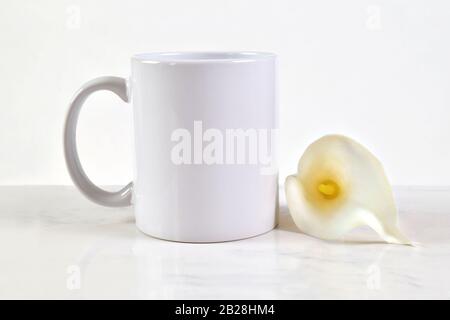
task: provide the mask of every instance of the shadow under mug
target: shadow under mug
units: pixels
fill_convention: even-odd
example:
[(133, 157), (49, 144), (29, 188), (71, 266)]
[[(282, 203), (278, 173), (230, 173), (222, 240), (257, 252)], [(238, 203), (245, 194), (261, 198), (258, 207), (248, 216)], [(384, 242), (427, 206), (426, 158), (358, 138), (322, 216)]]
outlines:
[[(91, 200), (102, 205), (116, 207), (133, 205), (137, 228), (146, 234), (162, 239), (186, 242), (216, 242), (242, 239), (265, 233), (275, 227), (278, 207), (278, 172), (276, 162), (277, 111), (276, 94), (276, 59), (274, 54), (259, 52), (168, 52), (137, 54), (131, 58), (131, 75), (129, 80), (117, 77), (101, 77), (88, 82), (78, 91), (71, 102), (65, 125), (64, 142), (65, 159), (72, 179), (81, 192)], [(101, 90), (109, 90), (118, 95), (123, 101), (131, 103), (133, 112), (135, 156), (135, 174), (133, 182), (116, 192), (108, 192), (95, 185), (86, 175), (80, 163), (76, 145), (76, 131), (79, 112), (87, 97), (92, 93)]]

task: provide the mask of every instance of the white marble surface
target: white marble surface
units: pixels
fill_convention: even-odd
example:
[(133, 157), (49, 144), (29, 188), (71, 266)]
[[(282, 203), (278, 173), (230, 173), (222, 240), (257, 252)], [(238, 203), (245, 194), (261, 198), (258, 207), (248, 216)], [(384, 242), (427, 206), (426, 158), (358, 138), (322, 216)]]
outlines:
[(168, 242), (151, 238), (135, 230), (131, 209), (114, 209), (101, 207), (87, 201), (73, 187), (0, 187), (0, 298), (32, 298), (85, 299), (89, 298), (198, 299), (240, 299), (395, 298), (450, 298), (450, 188), (396, 188), (402, 228), (413, 240), (421, 243), (416, 248), (382, 244), (370, 229), (358, 229), (339, 242), (326, 242), (312, 238), (297, 232), (283, 205), (278, 229), (258, 237), (241, 241), (213, 244), (188, 244)]

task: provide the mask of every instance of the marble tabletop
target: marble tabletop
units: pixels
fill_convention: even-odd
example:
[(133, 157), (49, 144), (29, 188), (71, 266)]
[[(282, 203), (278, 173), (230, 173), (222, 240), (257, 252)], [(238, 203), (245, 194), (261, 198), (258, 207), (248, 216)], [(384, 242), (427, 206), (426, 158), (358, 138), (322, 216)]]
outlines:
[(362, 228), (354, 231), (340, 241), (326, 242), (305, 235), (297, 231), (282, 200), (279, 227), (275, 230), (252, 239), (216, 244), (191, 244), (170, 242), (154, 239), (139, 232), (135, 227), (131, 208), (119, 209), (106, 208), (91, 203), (72, 187), (50, 186), (0, 187), (0, 299), (7, 299), (282, 299), (407, 299), (450, 298), (450, 188), (398, 187), (395, 192), (400, 212), (401, 226), (409, 237), (419, 244), (415, 247), (383, 244), (372, 230)]

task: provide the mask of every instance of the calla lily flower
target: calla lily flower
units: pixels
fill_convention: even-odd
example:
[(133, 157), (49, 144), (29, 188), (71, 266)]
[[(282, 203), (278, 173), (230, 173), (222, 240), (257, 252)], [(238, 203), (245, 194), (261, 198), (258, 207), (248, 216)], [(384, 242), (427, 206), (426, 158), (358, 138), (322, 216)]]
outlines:
[(355, 141), (347, 137), (339, 135), (327, 135), (312, 143), (305, 151), (299, 162), (297, 175), (288, 176), (285, 183), (285, 190), (288, 207), (294, 222), (301, 231), (315, 237), (328, 240), (337, 239), (356, 227), (367, 225), (377, 232), (382, 239), (389, 243), (411, 245), (410, 241), (403, 235), (398, 226), (398, 215), (391, 187), (379, 160), (364, 147)]

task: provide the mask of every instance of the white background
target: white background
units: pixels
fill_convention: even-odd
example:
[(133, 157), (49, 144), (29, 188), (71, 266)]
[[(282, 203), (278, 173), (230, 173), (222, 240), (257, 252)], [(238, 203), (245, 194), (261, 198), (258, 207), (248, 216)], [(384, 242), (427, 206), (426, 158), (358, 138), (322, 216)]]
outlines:
[[(297, 161), (307, 144), (326, 133), (340, 133), (348, 135), (362, 142), (382, 160), (393, 183), (399, 185), (450, 185), (450, 2), (433, 0), (348, 1), (318, 0), (303, 1), (293, 0), (208, 0), (122, 1), (0, 0), (0, 184), (71, 184), (64, 162), (62, 148), (62, 128), (69, 100), (82, 83), (94, 77), (105, 75), (129, 76), (129, 56), (136, 52), (178, 50), (251, 50), (272, 51), (279, 55), (281, 150), (281, 179), (295, 171)], [(79, 127), (79, 144), (82, 160), (90, 177), (99, 184), (120, 184), (132, 179), (132, 149), (131, 108), (109, 93), (98, 93), (89, 99), (81, 115)]]

